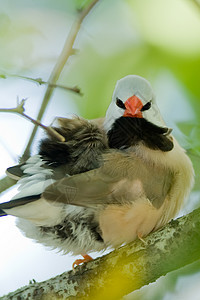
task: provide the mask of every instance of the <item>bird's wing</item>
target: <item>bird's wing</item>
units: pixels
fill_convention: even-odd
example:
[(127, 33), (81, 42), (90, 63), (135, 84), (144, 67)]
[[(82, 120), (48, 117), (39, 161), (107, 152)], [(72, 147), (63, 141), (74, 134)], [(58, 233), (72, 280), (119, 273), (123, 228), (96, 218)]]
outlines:
[(151, 165), (147, 166), (142, 160), (138, 160), (136, 157), (123, 154), (118, 151), (113, 151), (111, 154), (105, 155), (105, 161), (103, 166), (98, 169), (93, 170), (56, 181), (45, 189), (43, 196), (46, 200), (87, 207), (96, 207), (96, 205), (117, 204), (126, 204), (135, 201), (142, 196), (144, 196), (156, 207), (160, 207), (162, 204), (170, 188), (173, 177), (169, 171), (165, 169), (152, 169)]
[[(114, 187), (110, 179), (106, 175), (104, 178), (102, 168), (94, 170), (79, 174), (66, 178), (57, 181), (46, 188), (43, 194), (43, 198), (44, 198), (53, 202), (63, 202), (61, 203), (76, 205), (88, 207), (95, 206), (98, 204), (106, 204), (109, 197), (113, 192)], [(102, 203), (102, 198), (105, 201)]]
[(5, 210), (9, 210), (8, 213), (11, 212), (10, 209), (16, 208), (30, 203), (40, 199), (42, 193), (47, 186), (60, 179), (66, 176), (68, 176), (67, 171), (67, 167), (64, 165), (53, 168), (44, 162), (40, 155), (36, 155), (29, 158), (25, 163), (14, 166), (7, 169), (7, 172), (9, 176), (17, 180), (18, 180), (19, 185), (18, 189), (19, 191), (10, 201), (0, 204), (0, 216), (6, 215)]

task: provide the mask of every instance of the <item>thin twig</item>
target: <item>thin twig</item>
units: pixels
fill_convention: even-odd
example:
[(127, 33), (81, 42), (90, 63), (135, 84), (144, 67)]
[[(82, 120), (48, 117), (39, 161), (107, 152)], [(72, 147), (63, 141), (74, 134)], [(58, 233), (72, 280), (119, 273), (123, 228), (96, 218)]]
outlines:
[(57, 139), (58, 141), (63, 142), (65, 141), (65, 138), (52, 128), (53, 127), (43, 125), (42, 123), (37, 120), (35, 120), (29, 116), (24, 113), (21, 113), (22, 117), (23, 116), (32, 122), (35, 126), (39, 126), (45, 130), (49, 135)]
[[(85, 18), (89, 13), (91, 10), (99, 0), (94, 0), (88, 7), (81, 12), (80, 12), (78, 17), (74, 22), (69, 33), (65, 43), (63, 49), (51, 74), (48, 81), (49, 83), (45, 94), (43, 100), (40, 110), (37, 117), (37, 120), (41, 120), (54, 90), (54, 86), (53, 86), (57, 81), (68, 59), (74, 52), (73, 47), (75, 40), (77, 36), (82, 23)], [(29, 157), (30, 153), (30, 149), (36, 134), (37, 130), (37, 126), (35, 126), (33, 130), (25, 150), (21, 160), (25, 160)]]
[(75, 86), (76, 87), (71, 87), (63, 85), (47, 82), (43, 80), (41, 79), (43, 78), (34, 78), (20, 75), (14, 74), (10, 74), (6, 73), (4, 74), (0, 74), (0, 78), (6, 79), (6, 77), (13, 77), (20, 78), (20, 79), (32, 81), (40, 85), (48, 85), (53, 88), (59, 88), (76, 93), (80, 95), (82, 95), (82, 94), (79, 87)]
[(39, 126), (43, 129), (51, 136), (55, 138), (59, 141), (64, 142), (65, 140), (66, 139), (55, 130), (52, 127), (43, 125), (41, 122), (32, 118), (26, 114), (24, 113), (25, 109), (24, 106), (26, 99), (24, 99), (14, 108), (0, 108), (0, 112), (15, 113), (16, 113), (24, 117), (32, 122), (35, 126)]

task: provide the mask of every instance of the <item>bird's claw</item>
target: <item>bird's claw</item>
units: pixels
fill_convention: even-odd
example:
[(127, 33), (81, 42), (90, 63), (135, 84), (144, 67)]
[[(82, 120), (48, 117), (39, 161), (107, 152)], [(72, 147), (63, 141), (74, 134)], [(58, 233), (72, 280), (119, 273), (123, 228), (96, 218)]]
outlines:
[(82, 263), (84, 263), (92, 260), (94, 259), (90, 256), (86, 254), (87, 255), (82, 255), (83, 257), (83, 259), (79, 259), (75, 260), (72, 266), (72, 268), (75, 272), (75, 267), (81, 264)]

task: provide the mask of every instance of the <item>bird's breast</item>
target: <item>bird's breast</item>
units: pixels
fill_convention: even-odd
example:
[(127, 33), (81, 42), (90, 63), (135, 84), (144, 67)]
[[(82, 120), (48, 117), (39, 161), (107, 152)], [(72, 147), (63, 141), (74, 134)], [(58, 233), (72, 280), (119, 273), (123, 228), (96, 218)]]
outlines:
[(109, 244), (114, 247), (118, 246), (124, 243), (127, 243), (134, 240), (139, 236), (142, 237), (147, 235), (155, 228), (157, 223), (161, 216), (163, 211), (163, 205), (158, 209), (154, 207), (148, 199), (144, 197), (142, 197), (132, 204), (120, 205), (109, 205), (100, 215), (99, 221), (103, 239), (106, 244)]

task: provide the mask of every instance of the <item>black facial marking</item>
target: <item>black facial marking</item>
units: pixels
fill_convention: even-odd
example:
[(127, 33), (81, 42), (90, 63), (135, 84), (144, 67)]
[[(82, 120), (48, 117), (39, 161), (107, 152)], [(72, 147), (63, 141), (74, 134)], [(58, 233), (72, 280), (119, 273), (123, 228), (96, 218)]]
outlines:
[(131, 146), (137, 145), (141, 140), (145, 145), (151, 149), (165, 151), (163, 152), (169, 151), (173, 149), (173, 142), (169, 139), (167, 135), (164, 135), (168, 132), (168, 128), (160, 127), (150, 122), (143, 118), (121, 117), (115, 121), (111, 129), (108, 133), (109, 147), (118, 149), (123, 148), (127, 148)]
[(141, 112), (148, 110), (151, 108), (151, 101), (148, 102), (142, 107)]
[(122, 100), (120, 100), (117, 96), (116, 101), (116, 105), (121, 108), (125, 110), (126, 108)]

